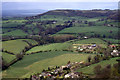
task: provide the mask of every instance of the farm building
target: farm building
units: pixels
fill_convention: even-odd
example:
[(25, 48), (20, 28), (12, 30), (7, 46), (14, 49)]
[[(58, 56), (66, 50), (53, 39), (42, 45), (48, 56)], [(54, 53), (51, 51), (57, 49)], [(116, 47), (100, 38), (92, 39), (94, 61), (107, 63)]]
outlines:
[(118, 50), (113, 50), (113, 52), (111, 52), (111, 55), (114, 56), (119, 56), (120, 52), (119, 54)]
[(80, 51), (81, 52), (85, 51), (89, 51), (93, 52), (97, 47), (97, 45), (95, 44), (83, 44), (85, 45), (77, 44), (73, 44), (73, 48), (77, 50), (75, 51)]

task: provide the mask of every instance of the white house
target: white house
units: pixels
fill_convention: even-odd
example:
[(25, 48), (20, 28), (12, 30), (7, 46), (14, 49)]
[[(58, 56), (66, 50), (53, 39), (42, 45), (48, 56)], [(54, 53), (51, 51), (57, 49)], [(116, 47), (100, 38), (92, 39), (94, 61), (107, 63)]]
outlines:
[(113, 50), (113, 52), (111, 52), (111, 55), (114, 56), (119, 56), (119, 54), (118, 50)]

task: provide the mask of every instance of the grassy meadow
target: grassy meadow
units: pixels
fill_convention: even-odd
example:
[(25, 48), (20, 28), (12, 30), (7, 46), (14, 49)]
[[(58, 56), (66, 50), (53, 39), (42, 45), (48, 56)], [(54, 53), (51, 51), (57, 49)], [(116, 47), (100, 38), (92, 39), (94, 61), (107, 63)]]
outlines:
[[(93, 26), (89, 27), (74, 27), (66, 28), (63, 30), (58, 32), (57, 34), (74, 34), (83, 33), (87, 35), (87, 36), (95, 34), (100, 34), (98, 35), (103, 36), (104, 35), (108, 37), (109, 36), (113, 36), (118, 35), (118, 28), (109, 27), (103, 26)], [(110, 33), (110, 31), (113, 31), (113, 33)]]
[[(102, 48), (106, 49), (109, 45), (110, 44), (118, 45), (119, 41), (118, 39), (117, 41), (118, 35), (118, 31), (119, 29), (116, 21), (109, 19), (108, 20), (108, 16), (94, 17), (85, 17), (89, 15), (79, 16), (75, 15), (75, 16), (70, 15), (67, 16), (61, 13), (54, 15), (45, 14), (28, 17), (12, 17), (14, 18), (8, 17), (4, 18), (2, 22), (2, 31), (0, 34), (3, 38), (2, 44), (1, 42), (2, 48), (2, 55), (1, 55), (4, 61), (9, 64), (12, 60), (16, 59), (16, 55), (22, 53), (20, 52), (24, 52), (22, 59), (13, 64), (6, 69), (1, 72), (3, 72), (2, 74), (3, 78), (28, 78), (33, 74), (37, 73), (41, 73), (43, 69), (48, 69), (48, 67), (52, 67), (66, 65), (68, 61), (73, 62), (80, 62), (82, 61), (87, 62), (89, 56), (93, 57), (97, 55), (90, 52), (80, 52), (73, 48), (76, 47), (72, 44), (78, 44), (83, 45), (90, 44), (94, 44), (102, 46)], [(77, 69), (76, 72), (81, 72), (84, 74), (94, 74), (94, 67), (99, 64), (103, 67), (107, 65), (108, 64), (112, 64), (117, 63), (116, 60), (120, 57), (114, 57), (116, 58), (112, 58), (109, 60), (105, 60), (95, 64), (82, 68)], [(63, 11), (66, 15), (69, 11)], [(90, 26), (90, 22), (91, 22), (95, 25)], [(89, 37), (87, 39), (83, 38), (85, 37)], [(84, 14), (87, 11), (83, 11)], [(108, 25), (112, 25), (113, 26), (108, 26)], [(61, 38), (60, 34), (61, 35), (63, 36)], [(65, 39), (64, 35), (65, 36), (67, 37)], [(53, 40), (51, 42), (50, 38), (51, 39)], [(53, 32), (53, 33), (50, 32), (54, 31)], [(14, 54), (9, 54), (12, 53)]]
[(54, 51), (50, 52), (45, 52), (28, 55), (25, 55), (23, 59), (24, 60), (19, 61), (11, 66), (10, 67), (10, 68), (4, 71), (3, 72), (3, 77), (21, 77), (25, 78), (26, 77), (30, 77), (31, 74), (35, 73), (40, 72), (44, 69), (46, 69), (51, 66), (55, 67), (57, 64), (57, 66), (66, 65), (68, 61), (75, 62), (75, 61), (79, 62), (82, 61), (86, 61), (88, 56), (90, 56), (88, 55), (94, 56), (94, 54), (86, 54), (82, 53), (82, 54), (74, 52), (62, 51)]
[(83, 72), (85, 74), (94, 74), (94, 67), (98, 65), (100, 65), (104, 68), (106, 65), (111, 64), (109, 65), (114, 66), (112, 65), (118, 62), (115, 60), (120, 58), (118, 57), (114, 58), (112, 58), (109, 60), (102, 61), (98, 63), (94, 64), (91, 65), (83, 68), (80, 68), (75, 71), (79, 72)]

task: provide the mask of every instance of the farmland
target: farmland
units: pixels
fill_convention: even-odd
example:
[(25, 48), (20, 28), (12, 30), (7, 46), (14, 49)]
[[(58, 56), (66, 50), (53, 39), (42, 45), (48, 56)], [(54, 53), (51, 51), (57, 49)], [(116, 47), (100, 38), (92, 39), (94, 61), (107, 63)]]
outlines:
[[(66, 65), (66, 63), (70, 60), (71, 62), (78, 61), (86, 61), (86, 58), (91, 54), (84, 54), (84, 53), (82, 54), (70, 52), (64, 51), (55, 51), (51, 52), (46, 52), (40, 53), (29, 55), (24, 56), (23, 60), (22, 60), (17, 63), (16, 63), (9, 68), (9, 69), (4, 71), (3, 73), (3, 77), (28, 77), (33, 73), (41, 72), (43, 68), (44, 69), (48, 69), (46, 68), (50, 66), (62, 65)], [(38, 67), (40, 68), (35, 68)], [(45, 64), (46, 63), (48, 64)]]
[(3, 52), (2, 55), (4, 60), (8, 63), (9, 63), (13, 60), (15, 59), (15, 55), (13, 55)]
[[(22, 41), (27, 39), (25, 39), (17, 39), (19, 40), (14, 40), (6, 41), (2, 42), (2, 44), (3, 48), (2, 46), (3, 50), (11, 52), (15, 54), (17, 54), (21, 52), (24, 48), (29, 46), (26, 42)], [(38, 43), (33, 40), (34, 41), (30, 44), (36, 45)], [(32, 40), (27, 40), (30, 41)], [(18, 46), (19, 44), (19, 48)]]
[(120, 59), (118, 57), (117, 58), (113, 58), (109, 60), (103, 61), (99, 63), (91, 65), (83, 68), (78, 69), (77, 72), (84, 72), (86, 74), (94, 74), (94, 70), (93, 72), (95, 66), (97, 66), (99, 64), (103, 67), (104, 67), (109, 64), (113, 66), (113, 64), (117, 63), (116, 60), (116, 59)]
[(34, 53), (36, 52), (43, 51), (52, 51), (59, 50), (63, 50), (71, 48), (71, 45), (73, 44), (67, 43), (53, 43), (55, 44), (50, 44), (41, 46), (37, 46), (33, 48), (26, 52), (27, 54), (35, 52)]
[(91, 39), (79, 40), (72, 43), (83, 44), (92, 44), (90, 43), (99, 44), (108, 44), (106, 42), (98, 38), (89, 38)]
[(18, 29), (19, 30), (13, 30), (15, 31), (8, 32), (2, 35), (5, 36), (26, 36), (28, 34), (23, 31)]
[[(82, 67), (81, 69), (81, 63), (76, 69), (72, 71), (74, 72), (81, 72), (85, 75), (93, 74), (94, 76), (94, 67), (99, 64), (103, 66), (105, 66), (109, 64), (113, 64), (117, 63), (116, 59), (118, 59), (119, 47), (118, 32), (119, 26), (117, 25), (118, 21), (111, 18), (109, 18), (109, 16), (114, 17), (111, 15), (116, 14), (114, 10), (110, 12), (110, 11), (101, 10), (96, 11), (88, 10), (53, 10), (45, 13), (34, 16), (24, 17), (7, 17), (3, 18), (2, 24), (2, 33), (0, 33), (2, 36), (2, 49), (1, 49), (3, 64), (4, 64), (2, 74), (3, 78), (30, 78), (30, 76), (41, 72), (48, 69), (48, 67), (64, 66), (65, 65), (70, 61), (70, 65), (71, 64), (75, 62), (84, 62)], [(116, 53), (114, 55), (110, 54), (112, 53)], [(77, 65), (73, 65), (74, 67)]]
[[(99, 34), (101, 36), (105, 35), (105, 36), (109, 37), (107, 36), (114, 36), (112, 35), (117, 36), (118, 28), (109, 27), (103, 26), (92, 26), (90, 27), (73, 27), (67, 28), (57, 33), (58, 34), (74, 34), (83, 33), (87, 35), (88, 36), (90, 36), (94, 34)], [(114, 33), (110, 33), (111, 29), (113, 32)]]

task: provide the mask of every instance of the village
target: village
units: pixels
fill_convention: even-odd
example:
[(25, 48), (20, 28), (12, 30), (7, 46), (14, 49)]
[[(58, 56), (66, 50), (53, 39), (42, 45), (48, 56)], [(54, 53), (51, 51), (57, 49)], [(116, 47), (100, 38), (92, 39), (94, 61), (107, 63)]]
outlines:
[[(31, 75), (31, 79), (34, 80), (50, 79), (63, 78), (67, 79), (70, 78), (70, 79), (73, 78), (89, 78), (89, 76), (84, 74), (81, 72), (77, 72), (75, 71), (79, 68), (88, 67), (93, 64), (99, 63), (101, 61), (106, 60), (110, 60), (106, 58), (103, 58), (105, 57), (101, 55), (101, 56), (97, 54), (92, 60), (89, 56), (88, 58), (88, 62), (80, 61), (82, 62), (72, 62), (68, 61), (67, 65), (52, 67), (48, 67), (48, 68), (47, 70), (43, 69), (44, 70), (40, 73), (35, 74)], [(77, 44), (73, 44), (73, 48), (77, 51), (81, 53), (82, 52), (86, 52), (86, 51), (91, 53), (92, 51), (93, 53), (97, 50), (96, 49), (100, 48), (100, 46), (96, 44), (83, 44), (85, 45)], [(118, 47), (114, 45), (110, 45), (108, 46), (112, 49), (110, 53), (109, 53), (111, 57), (116, 57), (120, 56), (120, 52), (118, 51), (116, 47)]]
[(40, 73), (31, 76), (32, 80), (39, 80), (48, 78), (49, 80), (49, 78), (53, 79), (58, 78), (84, 78), (88, 77), (84, 75), (80, 72), (75, 72), (75, 69), (79, 67), (81, 67), (85, 64), (84, 61), (78, 62), (72, 62), (72, 64), (69, 60), (67, 64), (68, 65), (63, 66), (59, 66), (61, 67), (57, 66), (54, 68), (52, 68), (48, 67), (48, 70), (43, 70), (41, 74), (38, 74)]
[[(98, 51), (101, 47), (99, 45), (95, 44), (82, 44), (84, 45), (80, 44), (73, 44), (73, 49), (74, 47), (75, 51), (79, 52), (92, 53), (98, 53)], [(108, 46), (111, 50), (110, 49), (110, 54), (113, 56), (119, 56), (120, 52), (118, 51), (116, 47), (118, 46), (114, 45), (108, 45)]]

